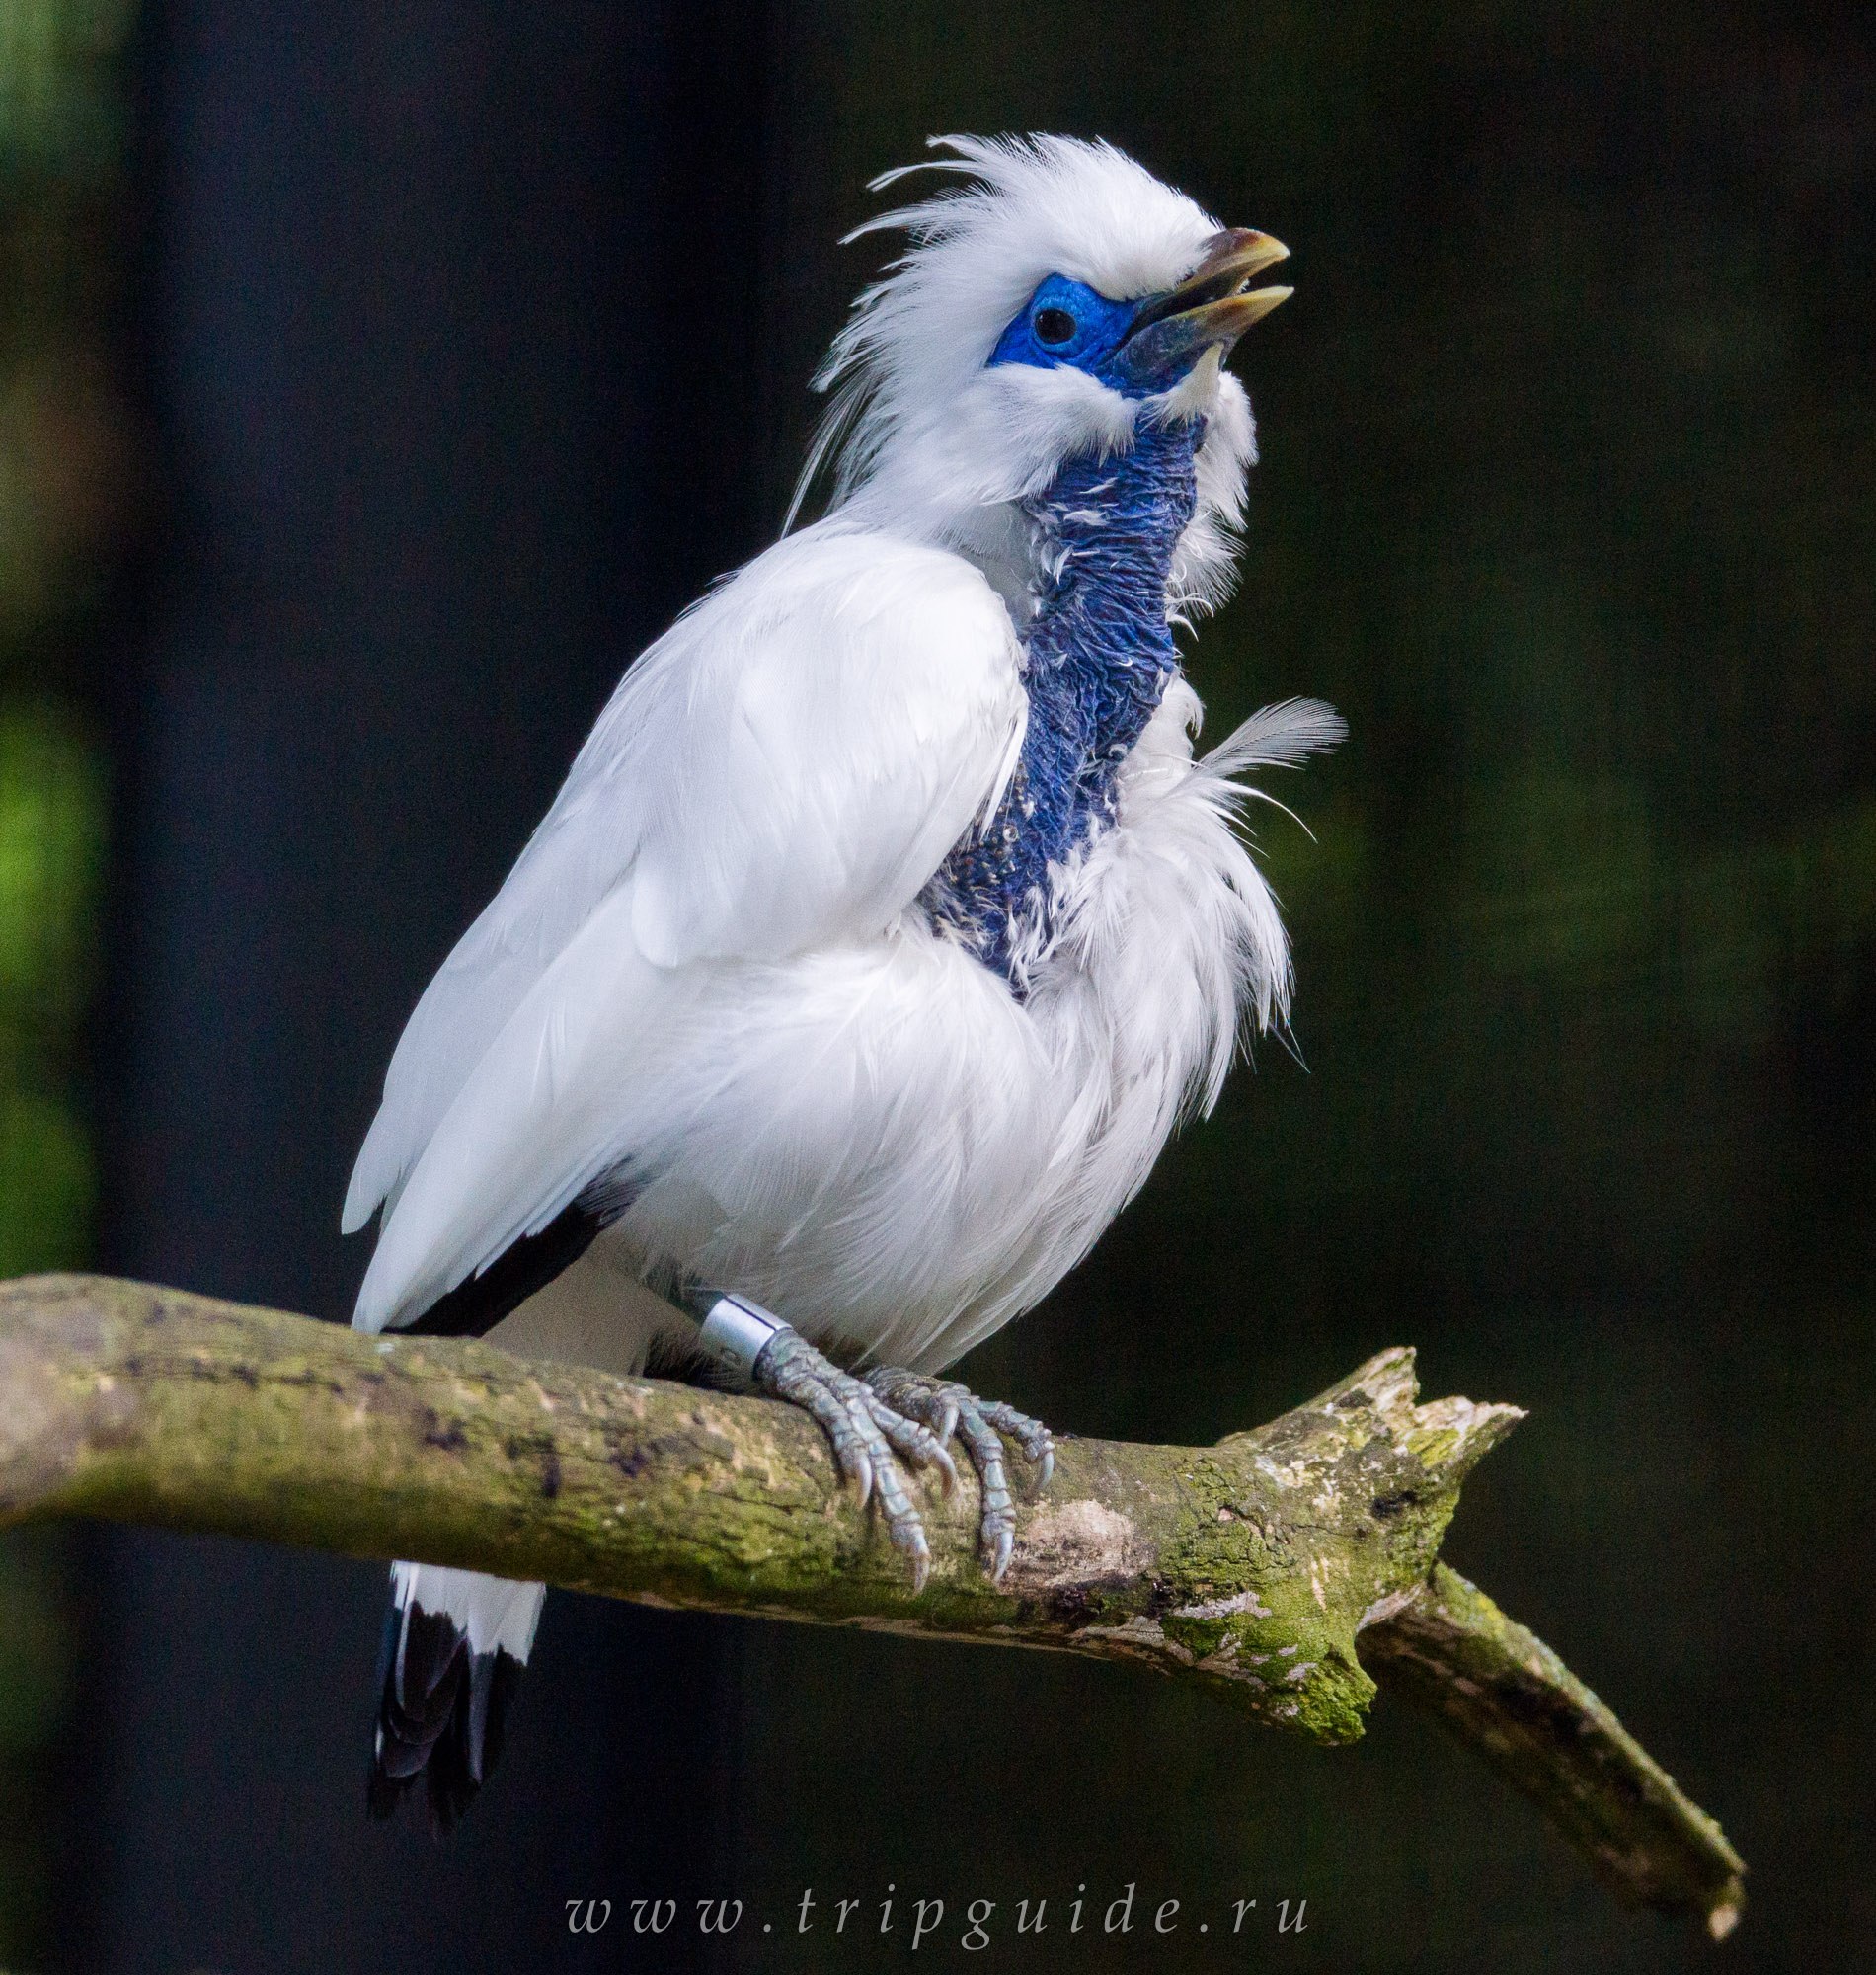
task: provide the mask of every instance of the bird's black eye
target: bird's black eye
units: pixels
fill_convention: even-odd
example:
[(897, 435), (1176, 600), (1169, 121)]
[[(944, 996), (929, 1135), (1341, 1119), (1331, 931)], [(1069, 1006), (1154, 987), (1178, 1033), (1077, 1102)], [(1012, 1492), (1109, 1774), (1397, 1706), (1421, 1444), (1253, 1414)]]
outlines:
[(1047, 307), (1038, 311), (1034, 319), (1035, 334), (1042, 343), (1052, 345), (1065, 344), (1074, 337), (1077, 327), (1074, 317), (1060, 307)]

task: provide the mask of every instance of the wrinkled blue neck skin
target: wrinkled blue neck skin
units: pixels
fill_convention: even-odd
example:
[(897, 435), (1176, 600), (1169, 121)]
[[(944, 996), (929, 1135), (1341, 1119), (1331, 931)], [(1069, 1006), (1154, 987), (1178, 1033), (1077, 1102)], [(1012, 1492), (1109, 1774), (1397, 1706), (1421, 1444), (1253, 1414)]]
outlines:
[[(1140, 420), (1133, 448), (1125, 454), (1069, 461), (1044, 492), (1024, 502), (1042, 584), (1025, 641), (1029, 715), (1023, 747), (1007, 792), (987, 826), (958, 844), (922, 895), (934, 925), (965, 943), (1022, 998), (1029, 991), (1031, 968), (1052, 948), (1058, 927), (1053, 871), (1070, 864), (1116, 818), (1118, 772), (1181, 669), (1165, 615), (1171, 558), (1196, 506), (1195, 456), (1204, 434), (1200, 419), (1164, 424)], [(1126, 378), (1114, 359), (1145, 298), (1118, 302), (1056, 273), (1044, 280), (1001, 335), (988, 364), (1071, 365), (1135, 398), (1170, 389), (1181, 374)]]
[(1021, 753), (1006, 794), (986, 829), (958, 844), (927, 888), (923, 901), (934, 923), (958, 937), (1024, 997), (1031, 964), (1052, 946), (1057, 928), (1050, 867), (1067, 864), (1116, 819), (1118, 771), (1181, 669), (1166, 617), (1166, 591), (1175, 545), (1195, 512), (1195, 454), (1204, 434), (1201, 420), (1142, 425), (1127, 454), (1070, 461), (1044, 493), (1025, 503), (1045, 583), (1025, 640), (1029, 717)]

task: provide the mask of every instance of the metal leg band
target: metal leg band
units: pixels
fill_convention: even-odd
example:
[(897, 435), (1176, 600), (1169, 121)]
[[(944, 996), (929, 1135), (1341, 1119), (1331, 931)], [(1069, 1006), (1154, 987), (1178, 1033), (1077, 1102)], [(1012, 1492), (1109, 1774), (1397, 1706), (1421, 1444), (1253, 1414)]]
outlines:
[(697, 1342), (713, 1364), (746, 1385), (754, 1385), (757, 1363), (776, 1336), (793, 1328), (751, 1302), (728, 1293), (709, 1299)]

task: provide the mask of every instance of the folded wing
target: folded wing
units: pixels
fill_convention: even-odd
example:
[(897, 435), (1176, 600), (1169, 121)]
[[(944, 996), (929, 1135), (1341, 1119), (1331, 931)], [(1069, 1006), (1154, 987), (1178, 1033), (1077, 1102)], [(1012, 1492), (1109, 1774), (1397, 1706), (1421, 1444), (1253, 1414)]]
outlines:
[(693, 609), (628, 672), (511, 876), (430, 984), (400, 1044), (346, 1202), (348, 1229), (384, 1204), (384, 1227), (353, 1320), (371, 1330), (403, 1321), (548, 1221), (622, 1158), (635, 1075), (655, 1079), (658, 1029), (695, 997), (695, 970), (740, 960), (780, 960), (826, 943), (880, 936), (911, 903), (953, 844), (994, 808), (1020, 748), (1025, 708), (1018, 646), (1005, 608), (975, 568), (941, 551), (825, 525), (785, 540)]

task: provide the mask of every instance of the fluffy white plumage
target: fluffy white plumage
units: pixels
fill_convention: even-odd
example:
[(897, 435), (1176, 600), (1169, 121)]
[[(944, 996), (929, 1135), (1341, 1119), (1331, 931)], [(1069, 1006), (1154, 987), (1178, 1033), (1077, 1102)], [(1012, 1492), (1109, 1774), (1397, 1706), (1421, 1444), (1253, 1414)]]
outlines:
[[(835, 397), (803, 478), (831, 473), (832, 512), (717, 587), (630, 669), (508, 881), (430, 985), (397, 1050), (344, 1208), (347, 1230), (383, 1216), (353, 1320), (367, 1331), (408, 1324), (578, 1203), (577, 1231), (611, 1217), (596, 1241), (495, 1332), (520, 1349), (638, 1370), (658, 1332), (689, 1326), (645, 1284), (707, 1283), (754, 1300), (812, 1341), (915, 1372), (936, 1372), (1051, 1290), (1135, 1192), (1182, 1114), (1215, 1099), (1242, 1029), (1285, 1016), (1291, 975), (1278, 908), (1234, 828), (1248, 770), (1293, 762), (1340, 737), (1336, 716), (1310, 701), (1265, 709), (1209, 756), (1193, 758), (1201, 707), (1177, 669), (1164, 626), (1215, 604), (1228, 587), (1254, 438), (1249, 403), (1219, 350), (1270, 296), (1236, 296), (1238, 272), (1281, 248), (1218, 224), (1111, 147), (1059, 139), (949, 139), (932, 165), (960, 183), (862, 228), (902, 227), (910, 246), (859, 302), (819, 379)], [(530, 1647), (543, 1589), (429, 1565), (397, 1564), (369, 1805), (388, 1816), (422, 1776), (438, 1825), (458, 1817), (499, 1749), (504, 1698)], [(926, 1399), (890, 1375), (829, 1401), (874, 1437), (854, 1475), (876, 1481), (918, 1583), (927, 1545), (879, 1420), (907, 1428)], [(999, 1473), (977, 1449), (986, 1567), (1007, 1564), (1015, 1519)], [(1061, 284), (1086, 323), (1120, 325), (1073, 361), (1042, 349)], [(831, 1364), (787, 1386), (775, 1337), (754, 1368), (803, 1404)], [(1004, 1409), (997, 1417), (1047, 1476), (1047, 1430)], [(477, 1301), (485, 1324), (540, 1278), (517, 1270)]]
[(964, 944), (936, 934), (917, 901), (947, 852), (997, 808), (1024, 737), (1023, 635), (1040, 578), (1019, 502), (1077, 454), (1126, 452), (1139, 420), (1205, 414), (1197, 513), (1175, 556), (1167, 615), (1209, 607), (1224, 591), (1254, 437), (1247, 399), (1213, 355), (1164, 399), (1130, 399), (1076, 369), (985, 364), (1001, 328), (1052, 271), (1122, 300), (1174, 286), (1199, 263), (1218, 224), (1113, 148), (1061, 139), (952, 140), (935, 165), (963, 183), (866, 227), (902, 226), (911, 246), (860, 302), (821, 374), (837, 397), (811, 466), (833, 469), (832, 513), (764, 553), (695, 606), (629, 671), (513, 873), (428, 989), (398, 1049), (345, 1206), (348, 1230), (383, 1207), (383, 1226), (353, 1320), (367, 1330), (403, 1323), (610, 1174), (627, 1208), (579, 1270), (695, 1276), (756, 1298), (812, 1338), (863, 1345), (875, 1360), (937, 1370), (1042, 1296), (1080, 1258), (1143, 1179), (1183, 1110), (1214, 1099), (1245, 1017), (1266, 1026), (1288, 1008), (1290, 959), (1274, 901), (1233, 829), (1245, 769), (1294, 761), (1338, 737), (1336, 718), (1312, 702), (1266, 710), (1204, 760), (1192, 757), (1200, 704), (1176, 681), (1120, 771), (1118, 822), (1053, 875), (1057, 932), (1021, 999)]

